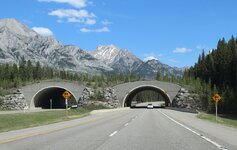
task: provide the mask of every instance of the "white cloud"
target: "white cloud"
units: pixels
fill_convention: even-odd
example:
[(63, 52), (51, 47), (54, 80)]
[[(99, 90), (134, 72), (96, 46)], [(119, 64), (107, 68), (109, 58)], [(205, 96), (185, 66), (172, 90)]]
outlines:
[(144, 55), (145, 56), (143, 60), (143, 61), (154, 60), (152, 59), (159, 60), (158, 58), (160, 58), (164, 56), (163, 54), (159, 54), (157, 55), (152, 52)]
[(58, 20), (60, 20), (60, 23), (64, 22), (65, 19), (65, 22), (75, 23), (79, 23), (87, 25), (92, 25), (96, 24), (96, 20), (95, 19), (96, 17), (94, 13), (89, 13), (87, 10), (83, 9), (79, 10), (71, 9), (59, 9), (52, 11), (48, 13), (49, 15), (58, 17)]
[(49, 36), (53, 35), (53, 33), (50, 29), (43, 27), (33, 27), (32, 29), (39, 34), (43, 36)]
[[(69, 18), (68, 17), (67, 22), (74, 23), (80, 23), (88, 25), (92, 25), (96, 24), (96, 20), (94, 19), (90, 19), (86, 18), (88, 19), (82, 18)], [(63, 22), (61, 19), (59, 23), (62, 23)]]
[(198, 45), (197, 44), (196, 49), (201, 50), (202, 50), (205, 49), (203, 50), (212, 49), (210, 47), (203, 45)]
[(164, 55), (163, 54), (159, 54), (158, 57), (163, 57)]
[(94, 19), (87, 19), (85, 22), (85, 24), (89, 25), (93, 25), (96, 24), (96, 20)]
[(148, 56), (143, 59), (144, 61), (153, 60), (153, 59), (158, 60), (155, 56)]
[(71, 23), (81, 23), (82, 21), (83, 20), (73, 17), (72, 18), (68, 18), (67, 21)]
[(87, 0), (37, 0), (40, 2), (50, 2), (63, 3), (68, 4), (74, 7), (79, 8), (86, 7), (87, 5)]
[(178, 63), (179, 62), (175, 59), (169, 59), (170, 62), (174, 63)]
[(113, 23), (107, 20), (104, 20), (100, 22), (102, 23), (102, 24), (107, 26), (108, 25), (112, 24)]
[(83, 9), (79, 10), (71, 9), (59, 9), (52, 11), (48, 13), (49, 15), (53, 16), (57, 16), (59, 18), (92, 18), (96, 17), (95, 14), (91, 13), (90, 14), (87, 10)]
[(92, 32), (98, 32), (96, 33), (105, 32), (110, 32), (110, 30), (106, 27), (102, 27), (104, 28), (95, 29), (81, 28), (80, 31), (83, 32), (87, 33)]
[(173, 53), (186, 53), (192, 51), (192, 49), (184, 48), (175, 48), (177, 49), (173, 50)]

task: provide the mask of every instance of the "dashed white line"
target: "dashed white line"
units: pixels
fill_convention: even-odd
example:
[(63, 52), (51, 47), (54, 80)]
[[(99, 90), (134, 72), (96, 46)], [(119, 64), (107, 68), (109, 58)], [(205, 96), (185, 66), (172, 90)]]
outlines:
[(228, 149), (214, 141), (213, 141), (210, 139), (195, 131), (186, 126), (175, 120), (169, 116), (159, 110), (158, 111), (172, 121), (186, 129), (190, 131), (196, 135), (207, 141), (212, 144), (216, 146), (218, 149), (223, 150), (228, 150)]
[(124, 126), (126, 126), (124, 127), (128, 126), (129, 123), (126, 123)]
[(118, 131), (115, 131), (109, 135), (111, 137), (115, 135)]

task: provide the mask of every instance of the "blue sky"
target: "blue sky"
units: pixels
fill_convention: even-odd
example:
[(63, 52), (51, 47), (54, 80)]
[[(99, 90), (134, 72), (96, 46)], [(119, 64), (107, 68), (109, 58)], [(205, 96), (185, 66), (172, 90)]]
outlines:
[(207, 52), (216, 46), (218, 39), (223, 37), (229, 39), (232, 35), (237, 36), (237, 0), (2, 0), (0, 3), (0, 18), (15, 18), (21, 21), (31, 28), (46, 36), (51, 34), (63, 44), (69, 44), (76, 45), (82, 48), (90, 51), (95, 50), (98, 45), (106, 45), (113, 44), (122, 49), (127, 49), (143, 60), (155, 58), (168, 65), (181, 67), (193, 65), (197, 60), (199, 55), (203, 49)]

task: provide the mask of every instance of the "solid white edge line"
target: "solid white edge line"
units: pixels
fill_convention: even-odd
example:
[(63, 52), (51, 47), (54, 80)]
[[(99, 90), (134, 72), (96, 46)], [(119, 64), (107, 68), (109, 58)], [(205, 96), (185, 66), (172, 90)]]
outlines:
[(111, 137), (117, 133), (119, 131), (115, 131), (109, 135)]
[(228, 150), (228, 149), (214, 141), (212, 141), (212, 140), (208, 138), (193, 130), (177, 121), (172, 118), (159, 110), (158, 111), (172, 121), (179, 125), (195, 134), (208, 142), (216, 146), (218, 149), (223, 150)]

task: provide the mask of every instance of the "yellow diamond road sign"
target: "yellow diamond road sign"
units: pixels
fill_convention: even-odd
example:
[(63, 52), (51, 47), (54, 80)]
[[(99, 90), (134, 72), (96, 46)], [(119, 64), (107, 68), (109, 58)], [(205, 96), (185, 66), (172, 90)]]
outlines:
[(66, 99), (68, 99), (71, 95), (72, 94), (68, 91), (66, 91), (63, 93), (63, 97)]
[(216, 94), (212, 97), (215, 102), (219, 102), (221, 100), (221, 96), (218, 94)]

